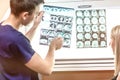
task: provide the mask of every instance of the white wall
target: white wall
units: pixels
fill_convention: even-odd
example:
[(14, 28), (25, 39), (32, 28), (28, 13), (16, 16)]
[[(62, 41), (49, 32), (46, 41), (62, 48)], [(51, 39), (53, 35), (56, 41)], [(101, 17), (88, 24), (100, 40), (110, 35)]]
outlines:
[(9, 6), (9, 0), (0, 0), (0, 22), (3, 17)]

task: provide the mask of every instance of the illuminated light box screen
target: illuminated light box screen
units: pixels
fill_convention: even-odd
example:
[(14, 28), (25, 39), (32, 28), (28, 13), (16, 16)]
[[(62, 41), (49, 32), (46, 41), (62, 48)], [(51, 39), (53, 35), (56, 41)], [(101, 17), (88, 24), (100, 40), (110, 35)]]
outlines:
[[(43, 27), (41, 28), (40, 33), (40, 44), (43, 45), (49, 45), (52, 39), (56, 37), (62, 37), (64, 40), (63, 47), (70, 48), (71, 44), (71, 41), (75, 41), (76, 45), (74, 45), (76, 49), (83, 48), (106, 48), (107, 46), (107, 37), (106, 30), (107, 32), (106, 25), (106, 9), (87, 9), (75, 10), (74, 8), (70, 8), (55, 6), (45, 5), (44, 4), (43, 9), (45, 12), (43, 16), (42, 22), (41, 23)], [(72, 31), (75, 30), (75, 35), (72, 34)], [(77, 39), (72, 40), (71, 40), (73, 36)], [(76, 23), (75, 24), (75, 25), (72, 24)]]
[(43, 10), (44, 8), (45, 14), (44, 12), (43, 18), (41, 23), (44, 27), (40, 30), (41, 34), (40, 32), (40, 44), (43, 45), (49, 45), (49, 44), (53, 38), (58, 37), (62, 37), (64, 40), (63, 47), (65, 47), (70, 48), (71, 42), (72, 31), (73, 19), (73, 15), (71, 14), (74, 14), (74, 9), (72, 8), (59, 7), (55, 6), (44, 5)]
[(107, 47), (107, 43), (106, 28), (106, 10), (104, 9), (94, 9), (90, 10), (76, 10), (76, 47), (79, 48), (102, 48)]

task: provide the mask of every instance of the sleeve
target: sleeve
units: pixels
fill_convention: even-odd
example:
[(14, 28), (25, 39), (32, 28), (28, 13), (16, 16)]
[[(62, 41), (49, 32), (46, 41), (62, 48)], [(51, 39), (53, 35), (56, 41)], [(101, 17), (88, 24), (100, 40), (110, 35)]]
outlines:
[(21, 62), (25, 64), (26, 63), (29, 61), (35, 52), (32, 48), (31, 44), (30, 46), (30, 41), (23, 35), (22, 34), (18, 36), (14, 41), (10, 47), (11, 50), (15, 57), (18, 58)]

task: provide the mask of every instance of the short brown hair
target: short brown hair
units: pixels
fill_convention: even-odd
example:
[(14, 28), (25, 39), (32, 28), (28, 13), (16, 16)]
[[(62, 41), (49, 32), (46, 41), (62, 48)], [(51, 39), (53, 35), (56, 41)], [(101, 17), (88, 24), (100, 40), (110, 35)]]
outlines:
[(31, 13), (35, 10), (36, 6), (37, 6), (42, 3), (44, 3), (44, 0), (10, 0), (10, 3), (11, 13), (15, 15), (16, 17), (19, 16), (20, 13), (25, 11), (28, 12), (30, 13), (28, 14), (33, 14)]

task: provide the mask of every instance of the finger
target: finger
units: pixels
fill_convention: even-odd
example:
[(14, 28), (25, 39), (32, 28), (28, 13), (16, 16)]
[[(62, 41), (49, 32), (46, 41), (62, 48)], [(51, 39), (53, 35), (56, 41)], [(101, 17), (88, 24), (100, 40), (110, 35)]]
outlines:
[(62, 37), (58, 37), (59, 40), (62, 41), (63, 41), (63, 38)]
[(37, 20), (41, 21), (44, 13), (44, 11), (40, 11), (36, 17)]
[(38, 16), (43, 16), (44, 12), (45, 11), (40, 11), (38, 14)]

